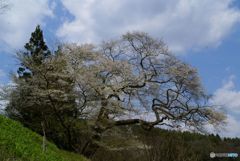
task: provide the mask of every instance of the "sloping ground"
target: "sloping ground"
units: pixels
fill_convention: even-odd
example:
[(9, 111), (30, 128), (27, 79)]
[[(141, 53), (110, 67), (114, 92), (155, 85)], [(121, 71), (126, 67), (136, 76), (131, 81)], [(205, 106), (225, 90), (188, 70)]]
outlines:
[(41, 144), (42, 146), (42, 137), (39, 135), (24, 127), (19, 123), (10, 119), (0, 115), (0, 161), (90, 161), (86, 159), (83, 156), (68, 152), (61, 150), (58, 149), (54, 144), (47, 142), (47, 148), (45, 152), (43, 154)]

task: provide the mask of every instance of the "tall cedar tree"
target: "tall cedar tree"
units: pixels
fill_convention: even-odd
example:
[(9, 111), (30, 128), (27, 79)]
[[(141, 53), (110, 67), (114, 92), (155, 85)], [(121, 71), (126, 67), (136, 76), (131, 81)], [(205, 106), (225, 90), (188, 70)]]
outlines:
[[(32, 66), (39, 68), (46, 58), (52, 55), (44, 41), (43, 33), (39, 25), (37, 25), (35, 31), (31, 35), (29, 42), (24, 45), (25, 50), (21, 51), (17, 53), (17, 58), (20, 62), (20, 66), (17, 71), (18, 76), (13, 75), (13, 81), (16, 85), (16, 86), (10, 95), (9, 102), (6, 109), (7, 114), (12, 118), (17, 120), (21, 122), (26, 126), (31, 127), (36, 131), (37, 131), (34, 122), (39, 122), (38, 118), (39, 112), (35, 102), (33, 101), (34, 97), (32, 96), (33, 92), (33, 87), (29, 86), (31, 81), (30, 78), (33, 78), (34, 73), (37, 73)], [(33, 83), (30, 84), (33, 85)]]
[[(25, 44), (24, 49), (25, 47), (25, 52), (24, 52), (20, 54), (24, 54), (21, 56), (27, 57), (31, 57), (34, 64), (37, 65), (41, 65), (45, 59), (51, 55), (51, 53), (48, 48), (45, 42), (44, 41), (43, 33), (39, 25), (38, 24), (35, 30), (31, 35), (30, 41), (29, 42)], [(23, 62), (21, 62), (21, 67), (19, 67), (17, 72), (20, 78), (21, 77), (25, 77), (23, 78), (29, 77), (33, 74), (33, 70), (32, 72), (27, 65)]]

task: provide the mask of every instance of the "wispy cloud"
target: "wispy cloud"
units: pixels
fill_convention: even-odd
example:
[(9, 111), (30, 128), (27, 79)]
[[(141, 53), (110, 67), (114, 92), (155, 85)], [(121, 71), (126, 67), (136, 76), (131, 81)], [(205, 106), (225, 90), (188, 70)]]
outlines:
[(235, 76), (233, 75), (229, 77), (227, 81), (225, 81), (222, 87), (217, 90), (216, 91), (213, 96), (212, 100), (211, 100), (213, 104), (221, 106), (224, 110), (226, 112), (227, 118), (226, 123), (227, 121), (227, 123), (224, 130), (222, 130), (220, 134), (223, 136), (232, 137), (240, 137), (240, 126), (239, 122), (240, 122), (239, 116), (240, 112), (240, 90), (235, 89), (235, 84), (234, 79), (235, 81)]
[(203, 0), (199, 1), (193, 0), (152, 0), (148, 1), (144, 0), (100, 0), (62, 0), (64, 7), (74, 16), (74, 20), (68, 20), (61, 26), (57, 32), (58, 36), (68, 41), (92, 42), (115, 37), (127, 31), (135, 30), (139, 30), (147, 32), (156, 37), (163, 38), (174, 52), (185, 52), (190, 49), (197, 49), (208, 46), (216, 46), (220, 44), (222, 40), (226, 37), (237, 22), (239, 22), (240, 12), (237, 8), (232, 7), (233, 0), (223, 0), (219, 1), (215, 0)]
[(0, 15), (0, 44), (1, 50), (5, 50), (3, 49), (9, 50), (9, 48), (13, 49), (17, 49), (21, 48), (26, 41), (27, 41), (30, 36), (31, 31), (33, 31), (36, 25), (42, 23), (45, 17), (49, 16), (53, 16), (53, 13), (49, 6), (49, 1), (47, 0), (35, 1), (37, 0), (26, 0), (22, 1), (16, 0), (10, 0), (8, 1), (9, 5), (9, 8), (5, 13)]
[(217, 89), (215, 93), (214, 94), (212, 101), (216, 104), (224, 107), (226, 110), (236, 114), (236, 113), (240, 114), (240, 91), (235, 89), (235, 84), (234, 82), (235, 76), (232, 75), (228, 80), (228, 81), (225, 82), (221, 88)]

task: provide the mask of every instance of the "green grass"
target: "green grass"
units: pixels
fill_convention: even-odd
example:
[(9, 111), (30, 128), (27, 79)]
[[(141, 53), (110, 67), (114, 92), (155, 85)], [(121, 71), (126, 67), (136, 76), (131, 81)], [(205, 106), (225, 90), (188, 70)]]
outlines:
[(53, 144), (49, 142), (47, 142), (47, 148), (45, 152), (42, 152), (42, 137), (39, 135), (24, 127), (19, 123), (10, 119), (0, 115), (0, 161), (89, 161), (82, 156), (80, 155), (60, 150)]

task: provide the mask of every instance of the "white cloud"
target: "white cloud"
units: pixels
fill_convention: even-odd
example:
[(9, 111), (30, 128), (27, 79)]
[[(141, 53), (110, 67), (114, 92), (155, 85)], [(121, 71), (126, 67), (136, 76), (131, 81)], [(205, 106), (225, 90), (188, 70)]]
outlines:
[(163, 0), (152, 0), (148, 1), (142, 0), (103, 0), (99, 1), (95, 0), (62, 0), (62, 2), (65, 7), (75, 18), (71, 21), (67, 21), (61, 26), (57, 32), (58, 36), (68, 41), (93, 42), (104, 39), (113, 38), (128, 31), (139, 30), (147, 32), (156, 37), (163, 38), (169, 45), (172, 50), (176, 52), (183, 52), (189, 49), (198, 49), (207, 46), (216, 46), (220, 44), (223, 39), (231, 30), (236, 23), (239, 22), (240, 12), (237, 8), (232, 7), (233, 0), (223, 0), (219, 1), (215, 0), (203, 0), (199, 1), (193, 0), (171, 0), (167, 1)]
[(26, 0), (22, 1), (18, 0), (9, 0), (8, 2), (10, 5), (9, 9), (4, 12), (5, 13), (0, 15), (0, 45), (2, 48), (9, 49), (9, 48), (13, 49), (17, 49), (22, 48), (23, 44), (25, 44), (29, 38), (31, 33), (34, 29), (37, 24), (42, 24), (43, 21), (46, 16), (53, 16), (53, 14), (49, 6), (49, 4), (48, 0)]
[(222, 87), (217, 90), (216, 91), (213, 96), (212, 100), (211, 100), (213, 104), (218, 105), (223, 107), (225, 111), (227, 116), (227, 120), (226, 121), (227, 123), (223, 130), (220, 133), (221, 136), (230, 137), (240, 137), (240, 123), (239, 125), (240, 120), (238, 116), (240, 115), (240, 91), (235, 89), (235, 84), (234, 82), (235, 76), (231, 75), (228, 80), (224, 83)]
[(226, 119), (227, 125), (227, 127), (226, 125), (224, 129), (221, 133), (220, 132), (221, 136), (228, 137), (240, 137), (240, 129), (239, 120), (234, 117), (231, 115), (227, 115), (227, 121)]
[(215, 104), (222, 106), (228, 111), (232, 112), (236, 114), (240, 114), (240, 91), (236, 90), (235, 87), (234, 80), (234, 76), (231, 76), (227, 82), (219, 89), (215, 92), (213, 97), (212, 100)]
[(227, 123), (222, 126), (217, 128), (212, 125), (209, 125), (211, 124), (205, 126), (206, 130), (210, 133), (218, 134), (222, 137), (232, 137), (230, 138), (240, 137), (240, 129), (239, 120), (235, 117), (233, 115), (228, 114), (226, 115), (226, 119), (225, 122)]

